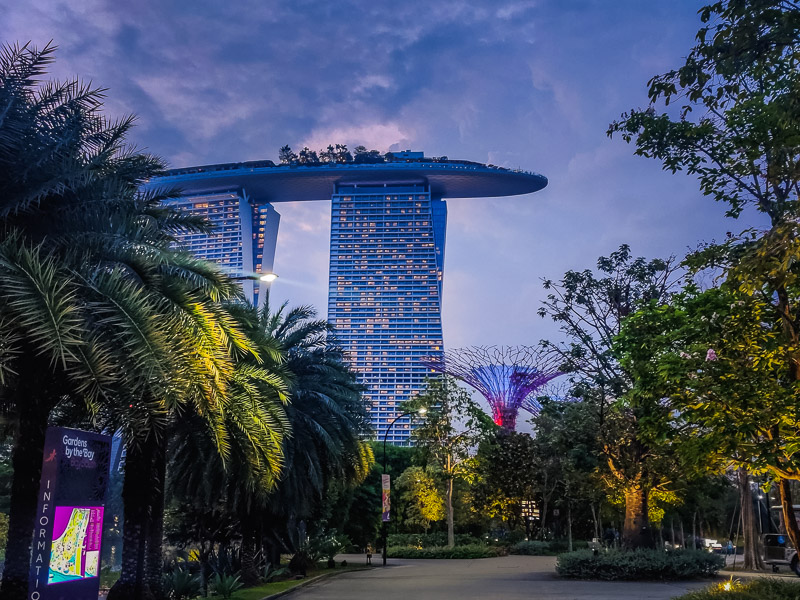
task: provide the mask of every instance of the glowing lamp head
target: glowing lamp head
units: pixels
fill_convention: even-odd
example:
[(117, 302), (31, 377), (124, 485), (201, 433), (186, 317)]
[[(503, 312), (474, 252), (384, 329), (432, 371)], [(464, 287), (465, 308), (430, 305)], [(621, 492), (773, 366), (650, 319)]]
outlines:
[(422, 407), (416, 412), (421, 416), (425, 416), (427, 412), (428, 409), (426, 407)]
[(259, 279), (262, 281), (270, 283), (274, 281), (278, 278), (278, 275), (274, 273), (265, 273), (261, 275), (260, 275)]

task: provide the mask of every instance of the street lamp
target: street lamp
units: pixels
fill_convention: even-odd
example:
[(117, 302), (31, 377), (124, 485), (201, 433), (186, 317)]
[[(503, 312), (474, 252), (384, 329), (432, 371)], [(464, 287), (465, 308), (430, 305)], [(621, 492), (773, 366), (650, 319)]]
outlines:
[[(388, 435), (396, 421), (406, 416), (417, 414), (423, 417), (426, 413), (428, 408), (422, 407), (416, 410), (403, 413), (393, 419), (388, 426), (383, 437), (383, 447), (382, 470), (383, 475), (387, 475), (386, 452), (386, 445)], [(385, 566), (387, 562), (387, 538), (388, 534), (387, 527), (387, 520), (382, 520), (382, 540), (383, 544), (382, 559), (383, 566)]]
[(243, 275), (233, 276), (235, 275), (229, 275), (230, 279), (235, 281), (252, 280), (258, 280), (270, 283), (274, 281), (278, 278), (278, 275), (272, 272), (268, 272), (266, 273), (254, 273)]

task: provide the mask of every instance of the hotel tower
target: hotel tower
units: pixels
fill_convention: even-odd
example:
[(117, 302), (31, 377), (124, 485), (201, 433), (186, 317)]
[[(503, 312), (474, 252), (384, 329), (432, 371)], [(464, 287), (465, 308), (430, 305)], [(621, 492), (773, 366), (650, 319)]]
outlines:
[[(182, 196), (175, 201), (182, 209), (204, 216), (216, 227), (212, 235), (186, 235), (179, 241), (190, 251), (221, 266), (234, 276), (254, 276), (243, 281), (244, 295), (256, 305), (263, 301), (267, 285), (256, 280), (256, 274), (272, 272), (280, 217), (273, 203), (330, 199), (331, 223), (328, 301), (328, 315), (353, 369), (367, 388), (365, 398), (377, 439), (382, 440), (390, 423), (400, 414), (400, 404), (421, 390), (431, 370), (421, 365), (421, 358), (440, 355), (444, 349), (442, 329), (442, 299), (447, 208), (444, 198), (509, 196), (534, 192), (546, 187), (547, 179), (540, 175), (471, 162), (425, 157), (421, 152), (390, 153), (379, 162), (275, 165), (271, 160), (176, 169), (148, 183), (150, 188), (179, 188)], [(408, 445), (412, 424), (405, 416), (393, 425), (386, 441), (398, 445)]]

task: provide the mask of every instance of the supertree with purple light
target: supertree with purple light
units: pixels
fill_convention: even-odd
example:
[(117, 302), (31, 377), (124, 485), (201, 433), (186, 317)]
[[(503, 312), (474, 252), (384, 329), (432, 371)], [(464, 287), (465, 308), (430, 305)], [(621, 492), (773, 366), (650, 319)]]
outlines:
[(570, 396), (568, 386), (564, 385), (560, 386), (556, 384), (551, 383), (540, 389), (534, 390), (525, 398), (520, 406), (521, 409), (526, 411), (535, 417), (539, 415), (542, 409), (542, 405), (539, 399), (545, 397), (558, 402), (577, 402), (578, 399)]
[(510, 430), (515, 430), (518, 411), (529, 396), (548, 382), (562, 374), (558, 369), (559, 358), (537, 347), (525, 346), (503, 347), (494, 346), (484, 347), (477, 346), (446, 351), (440, 356), (428, 357), (422, 360), (422, 364), (436, 371), (450, 375), (468, 384), (477, 390), (485, 397), (491, 408), (493, 421), (498, 425)]

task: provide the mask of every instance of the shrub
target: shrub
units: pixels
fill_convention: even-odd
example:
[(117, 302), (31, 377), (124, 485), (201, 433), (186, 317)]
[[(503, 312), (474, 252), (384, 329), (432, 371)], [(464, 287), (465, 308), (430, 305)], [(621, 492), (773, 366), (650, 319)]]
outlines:
[(513, 545), (510, 549), (510, 554), (521, 555), (531, 555), (536, 556), (547, 555), (552, 552), (550, 543), (541, 541), (523, 541)]
[(333, 559), (338, 553), (343, 552), (352, 547), (352, 543), (346, 535), (340, 535), (334, 530), (325, 534), (313, 538), (303, 547), (314, 561), (324, 559)]
[(307, 550), (300, 550), (293, 555), (288, 564), (289, 570), (292, 574), (306, 576), (307, 572), (316, 568), (316, 560), (309, 554)]
[(452, 548), (440, 547), (419, 548), (415, 546), (390, 546), (387, 550), (388, 556), (394, 558), (425, 559), (467, 559), (497, 557), (506, 554), (503, 548), (488, 546), (481, 544), (471, 544), (469, 545), (456, 546)]
[(243, 587), (239, 576), (228, 575), (224, 575), (217, 573), (211, 578), (210, 587), (214, 594), (226, 600), (232, 598), (234, 593)]
[[(555, 554), (563, 553), (568, 551), (568, 540), (562, 539), (549, 541), (550, 551)], [(573, 540), (573, 550), (587, 549), (589, 545), (588, 541), (584, 540)]]
[(577, 579), (626, 580), (672, 580), (714, 576), (724, 564), (724, 556), (696, 550), (684, 550), (668, 551), (656, 550), (612, 551), (604, 552), (594, 555), (592, 551), (583, 550), (559, 555), (556, 567), (557, 572), (561, 577)]
[(720, 583), (703, 590), (695, 591), (679, 597), (674, 600), (800, 600), (800, 584), (794, 581), (762, 578), (743, 583), (736, 581), (731, 581)]
[[(389, 546), (413, 546), (426, 548), (431, 547), (439, 547), (446, 546), (448, 541), (446, 532), (436, 532), (428, 534), (389, 534), (387, 540)], [(481, 540), (468, 534), (455, 534), (455, 546), (478, 544), (482, 543)]]
[(289, 576), (289, 571), (288, 567), (274, 567), (271, 563), (267, 563), (264, 572), (262, 579), (264, 583), (270, 583), (282, 578)]
[(201, 582), (200, 578), (193, 575), (186, 569), (176, 568), (175, 570), (163, 576), (163, 585), (165, 594), (174, 600), (182, 600), (190, 598), (194, 598), (200, 594), (201, 586)]

